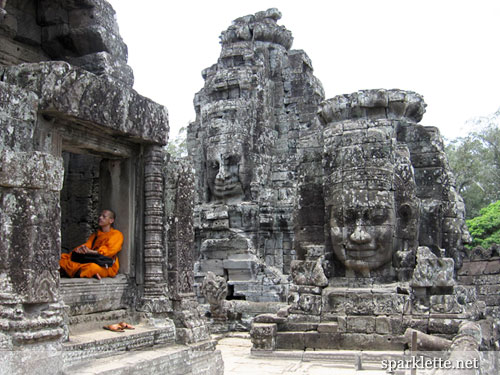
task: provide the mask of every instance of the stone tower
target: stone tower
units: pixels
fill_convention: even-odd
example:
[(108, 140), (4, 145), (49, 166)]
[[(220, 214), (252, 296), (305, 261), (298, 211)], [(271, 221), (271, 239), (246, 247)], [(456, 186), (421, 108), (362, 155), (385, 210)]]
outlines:
[(286, 292), (286, 276), (289, 272), (291, 261), (296, 257), (294, 249), (293, 211), (296, 203), (299, 146), (298, 141), (302, 133), (309, 128), (324, 94), (320, 83), (313, 74), (310, 60), (302, 50), (291, 50), (292, 34), (284, 27), (277, 24), (282, 14), (274, 8), (236, 19), (230, 27), (220, 35), (222, 50), (217, 63), (203, 71), (204, 87), (195, 97), (196, 120), (188, 127), (188, 148), (196, 169), (196, 255), (198, 260), (197, 277), (199, 282), (209, 270), (227, 279), (229, 288), (228, 298), (245, 299), (251, 301), (278, 301), (284, 299)]

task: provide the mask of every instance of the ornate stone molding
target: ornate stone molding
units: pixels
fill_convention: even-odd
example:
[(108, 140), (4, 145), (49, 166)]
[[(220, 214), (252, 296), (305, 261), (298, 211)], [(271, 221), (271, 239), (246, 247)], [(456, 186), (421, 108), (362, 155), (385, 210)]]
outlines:
[(163, 266), (165, 262), (164, 225), (164, 212), (163, 205), (164, 187), (162, 170), (165, 160), (165, 155), (160, 146), (152, 145), (146, 147), (144, 159), (144, 189), (145, 205), (144, 214), (145, 218), (144, 223), (144, 284), (143, 307), (143, 311), (155, 313), (166, 312), (171, 311), (170, 302), (166, 297), (168, 292), (165, 276), (163, 270)]

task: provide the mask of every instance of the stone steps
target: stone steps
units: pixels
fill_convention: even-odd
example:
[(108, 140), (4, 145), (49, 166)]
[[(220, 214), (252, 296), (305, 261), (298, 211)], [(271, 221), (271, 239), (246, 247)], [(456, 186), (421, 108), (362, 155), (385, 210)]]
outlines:
[(112, 332), (101, 328), (92, 330), (82, 333), (71, 335), (69, 341), (63, 344), (63, 355), (65, 363), (70, 364), (102, 358), (116, 355), (126, 351), (141, 350), (157, 346), (163, 346), (175, 343), (175, 327), (171, 326), (167, 326), (160, 328), (154, 328), (139, 324), (135, 326), (136, 330), (126, 330), (122, 333)]
[(97, 359), (66, 367), (63, 372), (64, 375), (136, 375), (170, 374), (181, 375), (185, 374), (214, 375), (219, 375), (223, 366), (222, 357), (219, 350), (214, 351), (215, 347), (215, 341), (205, 341), (205, 342), (189, 345), (171, 345), (164, 347), (156, 347), (145, 350), (138, 350), (131, 352), (114, 354), (112, 357)]

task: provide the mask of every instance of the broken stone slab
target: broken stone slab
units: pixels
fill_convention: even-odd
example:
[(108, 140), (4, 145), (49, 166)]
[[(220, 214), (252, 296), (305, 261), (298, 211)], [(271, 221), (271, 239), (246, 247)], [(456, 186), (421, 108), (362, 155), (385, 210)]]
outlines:
[(447, 350), (451, 347), (452, 341), (448, 340), (441, 337), (430, 335), (417, 330), (411, 328), (407, 328), (404, 334), (405, 339), (408, 345), (411, 345), (412, 341), (412, 336), (415, 331), (417, 335), (417, 348), (412, 348), (412, 350), (435, 351), (443, 351)]

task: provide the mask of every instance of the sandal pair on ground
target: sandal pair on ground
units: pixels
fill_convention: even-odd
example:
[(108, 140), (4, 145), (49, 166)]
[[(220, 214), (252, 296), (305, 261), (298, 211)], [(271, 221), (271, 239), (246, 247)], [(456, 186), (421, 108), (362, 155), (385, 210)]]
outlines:
[(115, 332), (124, 332), (125, 329), (131, 329), (131, 330), (135, 329), (135, 327), (125, 322), (122, 322), (118, 323), (105, 326), (103, 326), (103, 329), (109, 330)]

